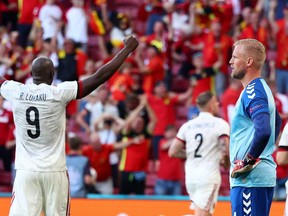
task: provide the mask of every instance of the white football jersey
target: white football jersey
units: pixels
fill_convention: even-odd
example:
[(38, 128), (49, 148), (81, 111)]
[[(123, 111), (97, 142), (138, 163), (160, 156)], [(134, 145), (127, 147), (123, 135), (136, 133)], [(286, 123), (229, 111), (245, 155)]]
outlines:
[(31, 84), (25, 85), (21, 83), (13, 81), (5, 81), (1, 87), (1, 93), (4, 98), (11, 103), (16, 129), (16, 147), (15, 168), (19, 169), (35, 171), (45, 171), (49, 172), (54, 171), (66, 171), (65, 146), (66, 110), (66, 106), (68, 102), (76, 98), (78, 86), (77, 81), (69, 82), (64, 82), (55, 86), (44, 84), (37, 85), (35, 84)]
[(200, 112), (199, 116), (187, 122), (181, 126), (178, 132), (176, 137), (184, 142), (186, 146), (186, 158), (185, 169), (186, 181), (193, 183), (197, 183), (201, 182), (206, 183), (216, 184), (221, 182), (220, 168), (220, 161), (222, 157), (222, 148), (219, 144), (219, 137), (223, 135), (229, 136), (230, 128), (228, 123), (221, 118), (215, 117), (211, 114), (207, 112)]

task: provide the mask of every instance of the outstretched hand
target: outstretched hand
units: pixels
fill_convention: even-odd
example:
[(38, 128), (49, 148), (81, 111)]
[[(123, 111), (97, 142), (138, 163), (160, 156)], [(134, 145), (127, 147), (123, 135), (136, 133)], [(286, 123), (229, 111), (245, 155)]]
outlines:
[(135, 36), (130, 35), (130, 36), (124, 39), (124, 43), (126, 48), (129, 49), (130, 52), (134, 51), (137, 47), (138, 47), (139, 43)]

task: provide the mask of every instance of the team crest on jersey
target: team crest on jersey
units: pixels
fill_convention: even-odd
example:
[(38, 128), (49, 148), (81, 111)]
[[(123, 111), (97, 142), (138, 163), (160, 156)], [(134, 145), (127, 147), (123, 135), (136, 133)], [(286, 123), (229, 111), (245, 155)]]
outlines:
[(251, 83), (253, 84), (249, 84), (246, 88), (247, 97), (250, 99), (253, 99), (256, 95), (254, 91), (255, 87), (255, 83)]

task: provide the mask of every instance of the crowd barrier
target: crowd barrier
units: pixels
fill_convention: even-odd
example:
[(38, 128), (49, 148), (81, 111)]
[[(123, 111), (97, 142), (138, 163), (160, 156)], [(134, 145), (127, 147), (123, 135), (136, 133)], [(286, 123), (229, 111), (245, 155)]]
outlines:
[[(190, 202), (187, 196), (135, 196), (113, 195), (108, 196), (98, 195), (89, 195), (87, 199), (73, 198), (71, 201), (71, 216), (192, 216), (193, 212), (189, 208)], [(231, 210), (229, 201), (229, 197), (220, 197), (216, 207), (214, 216), (231, 216)], [(8, 215), (10, 203), (10, 194), (0, 194), (0, 215), (4, 216)], [(272, 205), (270, 216), (283, 216), (285, 204), (284, 202), (278, 202), (274, 201)]]

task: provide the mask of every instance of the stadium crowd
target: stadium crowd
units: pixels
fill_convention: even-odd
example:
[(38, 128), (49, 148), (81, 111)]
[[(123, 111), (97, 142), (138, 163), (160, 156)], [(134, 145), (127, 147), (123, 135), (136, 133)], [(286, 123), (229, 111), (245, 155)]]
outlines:
[[(125, 37), (132, 34), (140, 40), (139, 46), (110, 80), (85, 98), (79, 101), (72, 101), (67, 108), (67, 164), (73, 197), (84, 197), (89, 193), (114, 194), (143, 194), (176, 195), (186, 194), (184, 182), (183, 160), (168, 157), (168, 148), (178, 129), (183, 123), (199, 114), (195, 101), (198, 95), (206, 91), (213, 91), (220, 102), (219, 116), (230, 123), (233, 108), (242, 90), (241, 82), (230, 78), (230, 69), (229, 62), (234, 41), (246, 38), (255, 38), (264, 44), (268, 54), (263, 71), (263, 75), (273, 92), (277, 108), (283, 121), (282, 130), (288, 117), (288, 26), (288, 2), (279, 0), (100, 0), (5, 0), (0, 2), (0, 76), (24, 83), (31, 82), (31, 64), (35, 57), (44, 55), (52, 59), (56, 72), (54, 83), (84, 79), (110, 60), (122, 48)], [(10, 106), (0, 95), (0, 162), (0, 191), (10, 192), (14, 174), (13, 165), (15, 139), (13, 118)], [(277, 185), (274, 199), (286, 199), (285, 183), (288, 178), (288, 167), (284, 165), (277, 168)], [(229, 195), (229, 170), (222, 168), (222, 184), (219, 195)]]

